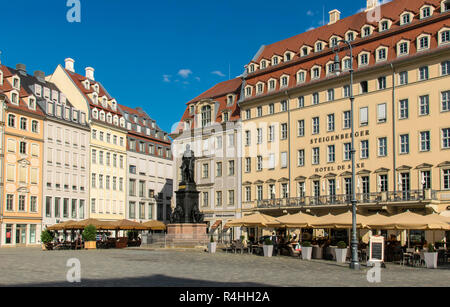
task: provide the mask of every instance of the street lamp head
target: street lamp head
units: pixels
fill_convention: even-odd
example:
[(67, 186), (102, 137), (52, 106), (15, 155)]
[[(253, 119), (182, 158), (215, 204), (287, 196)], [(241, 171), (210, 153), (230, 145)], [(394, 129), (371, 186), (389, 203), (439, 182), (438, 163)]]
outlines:
[(336, 52), (334, 60), (334, 70), (337, 75), (339, 75), (341, 71), (340, 70), (340, 61), (339, 56)]

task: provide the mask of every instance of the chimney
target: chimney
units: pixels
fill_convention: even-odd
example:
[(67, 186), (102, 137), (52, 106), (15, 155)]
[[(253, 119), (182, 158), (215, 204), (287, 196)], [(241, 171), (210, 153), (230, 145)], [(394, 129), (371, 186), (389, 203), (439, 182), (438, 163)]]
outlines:
[(65, 69), (69, 71), (74, 73), (75, 72), (74, 68), (74, 64), (75, 62), (74, 60), (70, 58), (66, 58), (65, 61)]
[(367, 0), (367, 7), (365, 11), (366, 11), (366, 12), (371, 10), (378, 6), (378, 0)]
[(26, 66), (27, 65), (23, 64), (20, 63), (16, 65), (16, 70), (19, 70), (17, 71), (22, 72), (26, 73)]
[(339, 10), (335, 9), (329, 12), (329, 16), (330, 20), (328, 24), (329, 25), (333, 24), (340, 20), (340, 16), (341, 12)]
[(36, 71), (35, 70), (34, 75), (39, 81), (44, 82), (45, 82), (45, 73), (42, 71)]
[(86, 75), (85, 73), (86, 78), (87, 78), (93, 81), (95, 80), (94, 77), (94, 70), (95, 72), (94, 68), (90, 67), (86, 67), (85, 69)]

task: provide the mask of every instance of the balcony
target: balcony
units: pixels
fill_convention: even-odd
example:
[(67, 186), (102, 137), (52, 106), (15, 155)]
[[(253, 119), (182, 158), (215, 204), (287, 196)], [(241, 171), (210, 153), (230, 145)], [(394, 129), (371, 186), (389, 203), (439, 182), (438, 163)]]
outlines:
[[(434, 190), (411, 190), (407, 191), (386, 192), (368, 193), (359, 193), (356, 196), (358, 205), (382, 205), (408, 203), (430, 203), (433, 201), (439, 201), (438, 192)], [(325, 206), (346, 206), (351, 204), (351, 195), (345, 194), (338, 195), (318, 196), (319, 197), (311, 196), (303, 197), (270, 199), (257, 201), (257, 208), (264, 209), (283, 209), (307, 207)]]

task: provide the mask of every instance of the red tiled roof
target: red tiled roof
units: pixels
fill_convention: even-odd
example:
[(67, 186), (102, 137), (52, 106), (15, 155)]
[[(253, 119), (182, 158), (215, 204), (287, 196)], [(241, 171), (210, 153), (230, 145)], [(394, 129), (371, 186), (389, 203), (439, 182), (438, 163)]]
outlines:
[[(187, 103), (187, 107), (177, 128), (173, 133), (176, 134), (181, 133), (184, 128), (184, 124), (185, 120), (194, 118), (196, 114), (191, 115), (189, 111), (189, 105), (195, 103), (204, 99), (212, 99), (219, 104), (216, 117), (214, 122), (221, 123), (222, 121), (222, 112), (225, 110), (230, 110), (231, 112), (229, 119), (231, 121), (237, 121), (240, 117), (240, 109), (237, 102), (239, 101), (242, 83), (241, 77), (222, 82), (217, 84), (192, 100)], [(235, 94), (235, 100), (233, 105), (227, 105), (227, 94)], [(191, 129), (195, 129), (195, 121), (193, 120), (191, 125)]]
[[(328, 42), (333, 35), (337, 35), (343, 37), (346, 32), (351, 29), (359, 31), (364, 25), (369, 24), (376, 26), (378, 24), (373, 22), (368, 22), (366, 12), (362, 12), (340, 20), (331, 25), (326, 25), (297, 35), (272, 44), (266, 46), (259, 56), (255, 60), (259, 63), (263, 58), (270, 59), (275, 54), (282, 55), (288, 50), (294, 50), (299, 51), (302, 46), (305, 45), (314, 46), (316, 41), (321, 40)], [(409, 11), (418, 14), (421, 7), (425, 4), (429, 4), (439, 9), (435, 10), (435, 14), (440, 13), (440, 4), (442, 0), (431, 0), (427, 1), (419, 0), (395, 0), (388, 3), (381, 5), (381, 18), (387, 18), (393, 20), (392, 28), (399, 27), (398, 22), (400, 19), (400, 14), (405, 11)]]

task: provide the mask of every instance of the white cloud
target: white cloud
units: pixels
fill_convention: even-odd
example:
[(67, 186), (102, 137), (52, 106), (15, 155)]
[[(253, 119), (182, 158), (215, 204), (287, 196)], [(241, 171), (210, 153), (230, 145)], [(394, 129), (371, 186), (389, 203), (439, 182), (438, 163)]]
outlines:
[(221, 77), (225, 77), (225, 73), (224, 75), (221, 71), (215, 71), (211, 72), (211, 73)]
[(196, 80), (199, 81), (201, 80), (200, 77), (195, 77)]
[(179, 75), (184, 78), (188, 78), (190, 74), (191, 76), (192, 72), (190, 69), (181, 69), (180, 71), (179, 69), (178, 75)]
[(310, 16), (314, 16), (314, 13), (310, 10), (309, 9), (306, 13), (306, 15)]
[(171, 79), (171, 75), (163, 75), (163, 82), (170, 83), (171, 82), (170, 77)]

